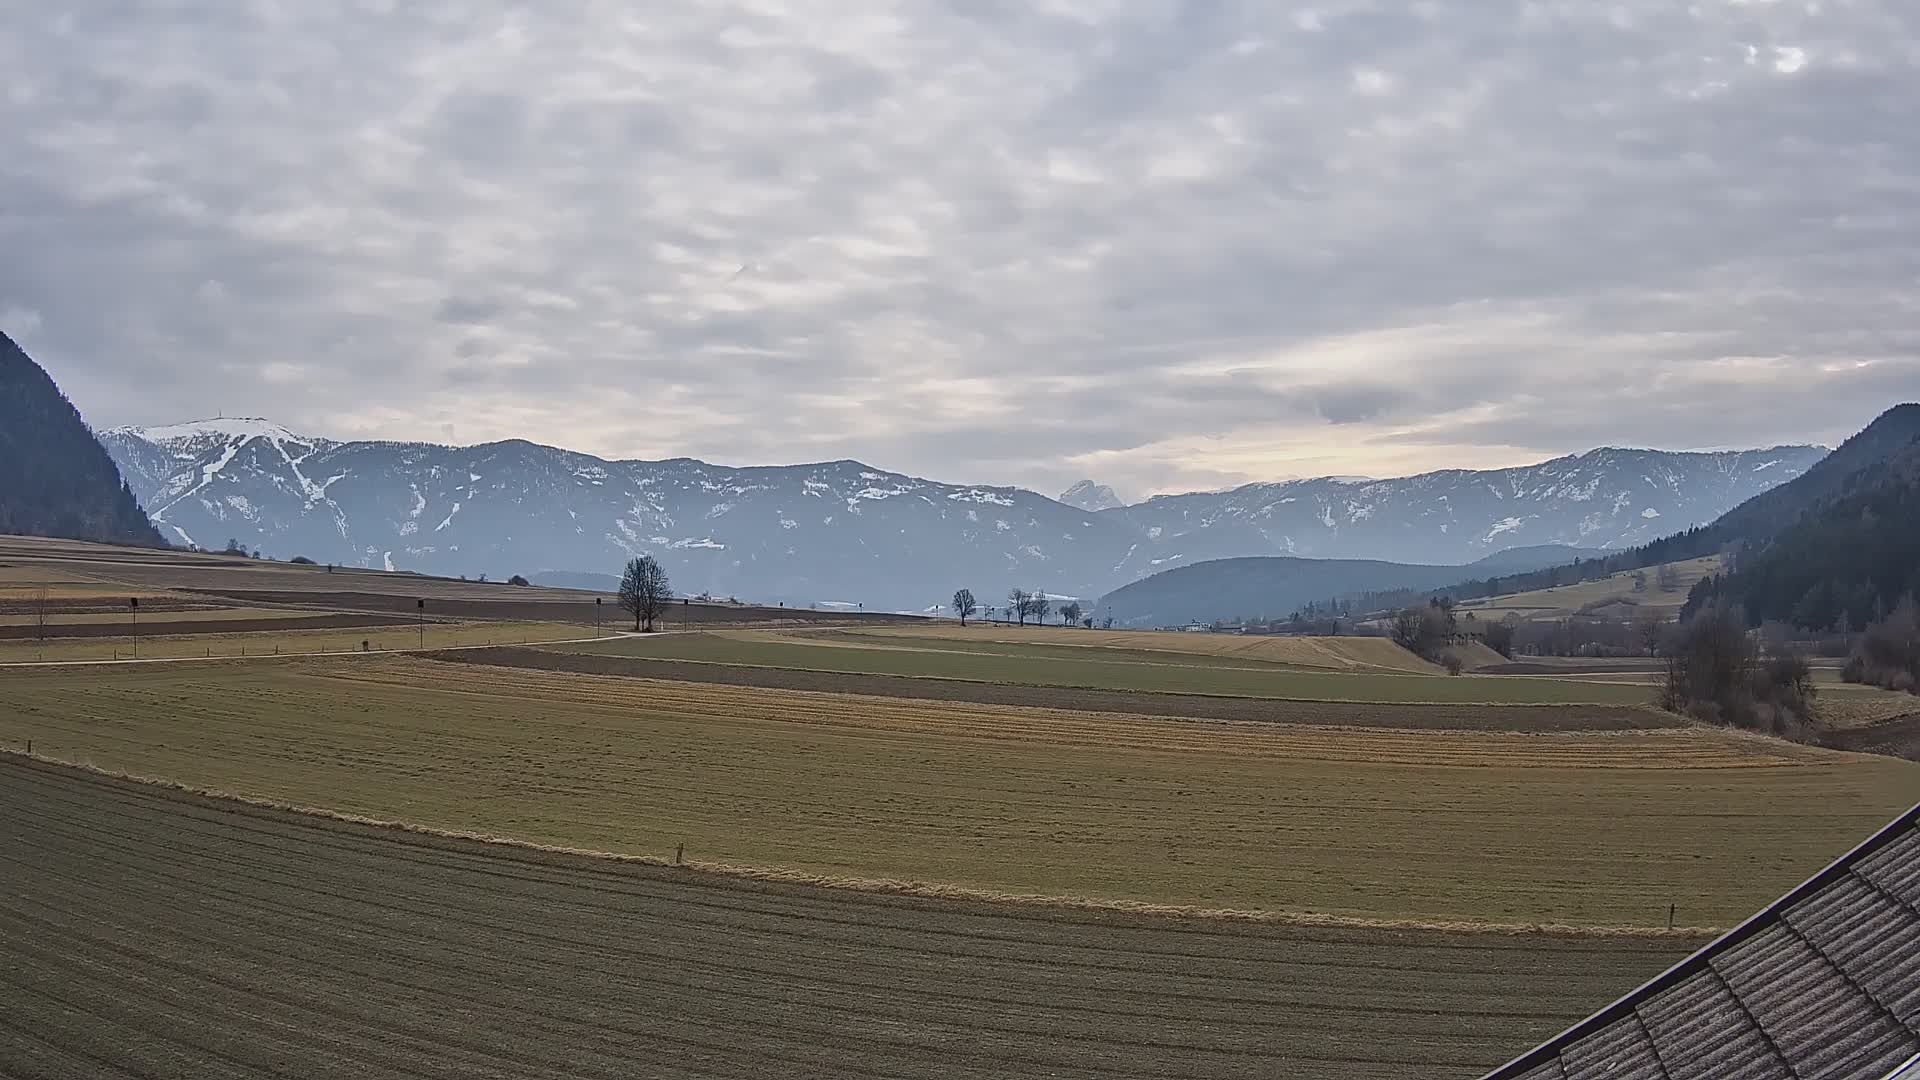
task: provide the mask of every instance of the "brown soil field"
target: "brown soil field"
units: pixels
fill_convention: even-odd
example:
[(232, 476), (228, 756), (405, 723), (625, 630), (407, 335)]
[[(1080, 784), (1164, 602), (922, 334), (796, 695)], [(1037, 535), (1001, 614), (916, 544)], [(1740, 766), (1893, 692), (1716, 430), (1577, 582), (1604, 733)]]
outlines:
[(1821, 744), (1839, 750), (1881, 754), (1920, 762), (1920, 710), (1908, 714), (1868, 724), (1826, 731), (1820, 735)]
[[(230, 635), (292, 630), (313, 630), (402, 625), (411, 621), (400, 617), (367, 613), (283, 612), (264, 617), (260, 612), (167, 612), (155, 619), (143, 611), (139, 625), (142, 636)], [(0, 623), (0, 640), (28, 640), (70, 638), (127, 638), (131, 632), (128, 618), (123, 614), (113, 621), (72, 622), (56, 618), (43, 628), (13, 623)]]
[(971, 895), (1486, 925), (1664, 926), (1673, 902), (1683, 926), (1727, 925), (1766, 903), (1912, 801), (1920, 765), (1699, 729), (1546, 734), (1249, 724), (613, 678), (377, 656), (0, 671), (0, 747), (32, 743), (38, 755), (295, 805), (580, 849), (660, 857), (684, 843), (688, 861), (861, 888), (957, 888)]
[(563, 1077), (830, 1077), (967, 1080), (1280, 1077), (1343, 1080), (1398, 1074), (1471, 1078), (1646, 979), (1701, 942), (1686, 939), (1314, 928), (1167, 918), (828, 890), (479, 843), (285, 813), (0, 755), (0, 1014), (0, 1075), (36, 1080), (80, 1076), (378, 1078)]
[(493, 649), (428, 654), (435, 660), (560, 672), (787, 690), (839, 693), (910, 699), (1216, 720), (1414, 729), (1499, 731), (1607, 731), (1680, 727), (1684, 721), (1651, 708), (1583, 705), (1404, 705), (1346, 702), (1307, 702), (1221, 696), (1013, 685), (964, 680), (823, 672), (573, 653), (509, 646)]
[[(54, 580), (74, 582), (80, 598), (143, 595), (187, 594), (201, 602), (298, 606), (413, 615), (417, 598), (427, 599), (429, 615), (487, 621), (571, 622), (589, 626), (595, 624), (594, 593), (581, 590), (511, 586), (501, 582), (467, 581), (340, 567), (329, 573), (326, 568), (213, 554), (131, 548), (41, 538), (0, 536), (0, 589), (21, 593), (13, 601), (25, 600), (35, 583)], [(916, 622), (911, 617), (713, 604), (692, 604), (669, 611), (666, 625), (854, 625)], [(617, 625), (621, 614), (608, 594), (603, 612), (607, 625)]]
[[(200, 626), (142, 628), (140, 636), (51, 636), (45, 640), (0, 635), (0, 664), (69, 664), (118, 660), (201, 659), (344, 653), (417, 651), (423, 642), (416, 622), (410, 619), (355, 613), (317, 613), (318, 618), (290, 620), (283, 626), (227, 622)], [(425, 625), (424, 648), (435, 649), (570, 641), (592, 633), (566, 624), (519, 622), (459, 622), (428, 620)]]
[[(590, 627), (596, 624), (596, 608), (590, 594), (559, 593), (545, 598), (532, 590), (515, 590), (525, 597), (487, 598), (438, 597), (426, 592), (428, 615), (486, 621), (568, 622)], [(912, 617), (872, 614), (852, 614), (795, 609), (713, 604), (675, 604), (667, 609), (658, 625), (664, 630), (688, 626), (858, 625), (916, 621)], [(204, 589), (194, 591), (241, 604), (297, 604), (338, 609), (412, 614), (421, 593), (408, 593), (403, 582), (391, 593)], [(609, 598), (597, 615), (607, 629), (631, 628), (631, 618)]]
[[(909, 644), (919, 641), (935, 646), (946, 641), (1058, 646), (1100, 650), (1142, 651), (1233, 658), (1313, 669), (1397, 671), (1412, 674), (1435, 674), (1442, 670), (1384, 638), (1252, 636), (1229, 634), (1091, 630), (1067, 627), (1011, 627), (994, 623), (976, 623), (962, 629), (957, 623), (930, 621), (914, 626), (856, 631), (858, 638)], [(1503, 659), (1476, 641), (1458, 647), (1470, 668)]]

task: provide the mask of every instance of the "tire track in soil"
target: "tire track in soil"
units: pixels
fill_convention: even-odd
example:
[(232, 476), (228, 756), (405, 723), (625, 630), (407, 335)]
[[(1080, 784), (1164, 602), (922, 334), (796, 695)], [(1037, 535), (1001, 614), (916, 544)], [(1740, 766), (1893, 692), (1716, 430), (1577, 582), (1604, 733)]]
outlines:
[(0, 986), (0, 1028), (34, 1034), (0, 1054), (0, 1075), (31, 1077), (116, 1071), (149, 1076), (687, 1076), (846, 1075), (883, 1079), (919, 1077), (1371, 1076), (1394, 1064), (1430, 1065), (1425, 1074), (1470, 1076), (1665, 965), (1685, 944), (1429, 932), (1214, 925), (1107, 913), (1012, 911), (995, 906), (728, 880), (664, 868), (504, 848), (293, 815), (122, 781), (6, 755), (0, 763)]

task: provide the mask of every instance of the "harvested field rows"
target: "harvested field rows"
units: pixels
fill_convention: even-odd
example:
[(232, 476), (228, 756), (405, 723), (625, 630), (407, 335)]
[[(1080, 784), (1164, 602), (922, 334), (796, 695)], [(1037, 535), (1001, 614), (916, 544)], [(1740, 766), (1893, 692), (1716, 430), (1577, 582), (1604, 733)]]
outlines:
[[(1240, 759), (1460, 766), (1699, 769), (1770, 768), (1825, 759), (1820, 751), (1773, 740), (1705, 734), (1693, 729), (1571, 734), (1545, 739), (1535, 733), (1354, 730), (1321, 725), (1193, 723), (1178, 719), (1126, 720), (1088, 712), (1023, 708), (930, 709), (916, 702), (828, 693), (774, 696), (760, 691), (687, 684), (642, 687), (671, 697), (676, 715), (711, 723), (763, 710), (767, 719), (805, 725), (938, 736), (978, 737), (1059, 747), (1200, 752)], [(562, 696), (578, 706), (616, 708), (636, 702), (635, 687), (619, 679), (575, 679), (563, 674), (474, 666), (459, 681), (460, 692), (536, 700)], [(415, 664), (370, 664), (334, 675), (339, 682), (386, 688), (417, 686), (423, 677)]]
[(127, 1075), (154, 1077), (767, 1077), (946, 1078), (1371, 1077), (1412, 1067), (1422, 1076), (1467, 1077), (1503, 1060), (1657, 971), (1698, 942), (1682, 940), (1322, 929), (1176, 920), (816, 890), (434, 838), (239, 806), (0, 756), (0, 989), (0, 1074), (24, 1078)]
[[(462, 583), (433, 582), (437, 589), (400, 581), (388, 592), (274, 591), (208, 587), (195, 591), (239, 603), (307, 604), (358, 611), (413, 613), (416, 595), (427, 597), (429, 613), (447, 617), (492, 621), (568, 622), (590, 627), (598, 620), (610, 631), (633, 625), (608, 595), (597, 610), (593, 594), (564, 590), (527, 589)], [(907, 616), (844, 613), (712, 603), (669, 605), (657, 624), (665, 630), (691, 626), (746, 626), (859, 625), (917, 621)]]
[(1392, 919), (1659, 925), (1678, 903), (1682, 925), (1725, 925), (1773, 898), (1911, 800), (1920, 766), (1697, 730), (1538, 735), (1461, 732), (1436, 735), (1169, 720), (580, 676), (377, 657), (370, 659), (71, 671), (40, 669), (0, 674), (0, 743), (35, 741), (35, 753), (305, 806), (578, 848), (661, 856), (683, 843), (695, 862), (791, 870), (835, 882), (926, 881), (998, 895), (1069, 897)]
[(603, 655), (512, 647), (432, 655), (434, 660), (562, 672), (766, 688), (1124, 714), (1275, 723), (1437, 730), (1548, 732), (1653, 729), (1683, 726), (1679, 718), (1646, 706), (1557, 705), (1413, 705), (1334, 701), (1309, 701), (1000, 684), (972, 680), (853, 674)]
[[(142, 627), (152, 626), (158, 628), (172, 623), (271, 620), (321, 616), (330, 613), (279, 608), (247, 608), (204, 606), (196, 608), (183, 606), (153, 609), (143, 602), (139, 615)], [(65, 625), (105, 624), (123, 634), (127, 632), (130, 617), (124, 597), (112, 611), (49, 612), (48, 630)], [(30, 611), (0, 615), (0, 627), (31, 627), (37, 624), (36, 616)]]
[(888, 628), (864, 628), (847, 632), (847, 636), (875, 642), (917, 643), (940, 648), (987, 644), (1025, 648), (1040, 647), (1133, 653), (1172, 654), (1176, 657), (1239, 660), (1303, 668), (1394, 671), (1413, 674), (1439, 674), (1440, 668), (1381, 638), (1329, 638), (1253, 636), (1136, 631), (1113, 631), (1052, 627), (1013, 628), (981, 623), (964, 629), (952, 624), (935, 623), (923, 626)]
[[(280, 611), (250, 611), (231, 609), (155, 613), (156, 617), (141, 613), (140, 638), (214, 635), (249, 636), (291, 630), (303, 631), (365, 627), (393, 627), (405, 624), (397, 617), (355, 613)], [(131, 627), (125, 612), (112, 617), (63, 616), (52, 620), (44, 628), (29, 624), (0, 622), (0, 639), (13, 642), (80, 639), (131, 638)]]
[(1651, 696), (1649, 688), (1550, 679), (1428, 676), (1387, 672), (1344, 672), (1152, 663), (1087, 656), (1001, 654), (890, 647), (864, 648), (810, 645), (799, 636), (693, 633), (568, 645), (564, 651), (598, 655), (626, 656), (841, 673), (943, 678), (1007, 684), (1307, 700), (1453, 704), (1646, 704)]
[[(138, 658), (144, 659), (257, 656), (274, 654), (343, 653), (361, 652), (363, 643), (373, 651), (418, 650), (423, 640), (418, 624), (392, 617), (355, 613), (317, 613), (311, 618), (278, 620), (253, 624), (209, 623), (167, 623), (137, 635), (62, 637), (41, 640), (0, 634), (0, 663), (72, 662)], [(428, 649), (568, 640), (591, 634), (592, 630), (564, 624), (518, 623), (449, 623), (428, 621), (423, 642)]]

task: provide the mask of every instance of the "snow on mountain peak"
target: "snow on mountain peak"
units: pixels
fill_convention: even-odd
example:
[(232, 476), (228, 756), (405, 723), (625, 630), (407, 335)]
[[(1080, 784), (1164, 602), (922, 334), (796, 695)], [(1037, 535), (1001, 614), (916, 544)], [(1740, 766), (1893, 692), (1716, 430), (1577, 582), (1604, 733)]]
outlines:
[(221, 417), (153, 427), (132, 427), (115, 429), (116, 432), (131, 434), (156, 444), (167, 444), (204, 439), (238, 440), (243, 442), (254, 437), (265, 437), (271, 440), (311, 444), (317, 441), (298, 435), (283, 427), (263, 418), (251, 417)]

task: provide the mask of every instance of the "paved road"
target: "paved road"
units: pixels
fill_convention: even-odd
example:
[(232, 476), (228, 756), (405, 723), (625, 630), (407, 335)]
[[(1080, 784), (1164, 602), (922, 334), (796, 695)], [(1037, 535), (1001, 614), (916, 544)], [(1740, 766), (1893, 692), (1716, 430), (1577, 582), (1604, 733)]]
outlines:
[(0, 1077), (844, 1077), (869, 1078), (1470, 1076), (1589, 1011), (1675, 959), (1674, 944), (1196, 923), (1050, 909), (964, 904), (767, 884), (421, 836), (260, 810), (0, 754)]

